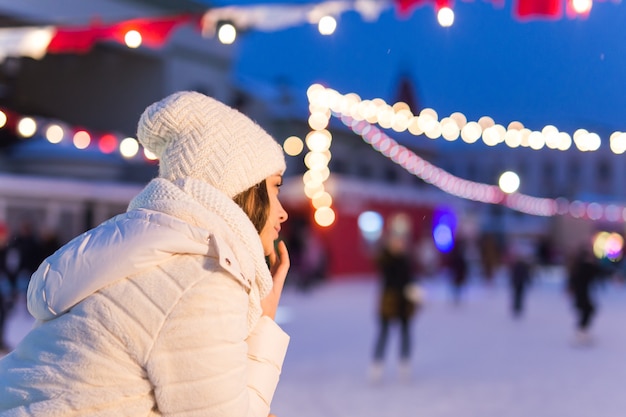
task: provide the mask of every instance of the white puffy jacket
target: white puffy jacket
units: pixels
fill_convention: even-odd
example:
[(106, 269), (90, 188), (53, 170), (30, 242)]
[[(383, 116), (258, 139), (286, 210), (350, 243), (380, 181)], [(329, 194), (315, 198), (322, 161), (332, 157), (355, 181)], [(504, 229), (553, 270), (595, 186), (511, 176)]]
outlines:
[[(159, 202), (145, 204), (113, 218), (70, 242), (45, 261), (33, 276), (29, 289), (29, 310), (39, 321), (15, 350), (0, 361), (0, 417), (35, 416), (182, 416), (267, 417), (290, 338), (270, 318), (256, 314), (251, 319), (251, 299), (256, 305), (254, 264), (242, 260), (242, 243), (222, 224), (211, 228), (216, 218), (207, 202), (202, 210), (191, 200), (181, 203), (180, 192), (194, 194), (181, 185), (182, 190), (159, 179), (143, 192), (142, 201)], [(211, 189), (201, 191), (223, 202)]]

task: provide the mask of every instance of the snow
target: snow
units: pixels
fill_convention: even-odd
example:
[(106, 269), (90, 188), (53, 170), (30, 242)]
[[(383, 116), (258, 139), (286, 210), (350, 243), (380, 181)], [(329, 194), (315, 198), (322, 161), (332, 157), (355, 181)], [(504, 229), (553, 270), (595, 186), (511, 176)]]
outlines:
[[(452, 304), (446, 281), (441, 278), (426, 282), (426, 302), (413, 324), (414, 351), (411, 380), (402, 380), (397, 373), (398, 332), (392, 331), (382, 380), (373, 384), (367, 377), (376, 329), (374, 310), (377, 288), (374, 280), (329, 281), (303, 294), (292, 287), (286, 288), (277, 320), (292, 337), (280, 382), (274, 398), (272, 412), (279, 417), (354, 417), (412, 417), (417, 416), (440, 417), (553, 417), (626, 416), (626, 397), (621, 386), (626, 379), (626, 333), (623, 328), (626, 315), (626, 288), (612, 282), (598, 292), (599, 311), (593, 326), (593, 344), (589, 346), (574, 345), (574, 315), (560, 281), (538, 280), (529, 291), (524, 317), (515, 320), (510, 314), (508, 288), (502, 275), (493, 286), (488, 286), (476, 278), (471, 281), (460, 305)], [(33, 322), (21, 304), (14, 311), (8, 322), (8, 343), (17, 343)]]

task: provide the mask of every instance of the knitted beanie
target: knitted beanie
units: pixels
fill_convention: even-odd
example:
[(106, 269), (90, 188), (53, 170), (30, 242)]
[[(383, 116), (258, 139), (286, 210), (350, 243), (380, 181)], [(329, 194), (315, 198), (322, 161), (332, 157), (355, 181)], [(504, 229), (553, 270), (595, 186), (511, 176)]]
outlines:
[(273, 174), (283, 173), (286, 167), (282, 148), (272, 137), (253, 121), (238, 111), (212, 98), (196, 92), (185, 91), (175, 93), (149, 106), (142, 115), (138, 124), (137, 136), (140, 143), (159, 158), (159, 177), (174, 181), (190, 177), (206, 182), (224, 193), (231, 198), (257, 184)]

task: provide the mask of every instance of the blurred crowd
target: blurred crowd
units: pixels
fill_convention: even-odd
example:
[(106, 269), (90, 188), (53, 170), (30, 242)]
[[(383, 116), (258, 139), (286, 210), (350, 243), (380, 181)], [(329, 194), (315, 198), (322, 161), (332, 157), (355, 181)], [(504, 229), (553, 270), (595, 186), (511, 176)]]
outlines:
[(37, 230), (31, 221), (24, 220), (15, 225), (11, 225), (0, 222), (0, 351), (8, 350), (4, 338), (5, 322), (12, 309), (18, 302), (22, 302), (25, 298), (30, 276), (39, 266), (43, 260), (53, 253), (60, 247), (60, 243), (55, 233), (45, 230)]
[(597, 292), (610, 281), (624, 282), (624, 258), (610, 260), (595, 255), (591, 243), (578, 246), (567, 253), (560, 253), (548, 238), (531, 239), (515, 239), (492, 235), (485, 235), (473, 241), (458, 239), (448, 251), (442, 253), (428, 238), (412, 247), (406, 240), (399, 243), (398, 237), (390, 233), (381, 240), (378, 251), (373, 258), (377, 265), (380, 288), (377, 303), (374, 307), (377, 312), (379, 330), (376, 336), (369, 377), (374, 382), (380, 381), (383, 373), (383, 364), (390, 327), (395, 324), (399, 330), (400, 345), (398, 373), (405, 380), (410, 373), (411, 339), (411, 322), (421, 306), (424, 297), (423, 288), (428, 280), (447, 280), (451, 305), (459, 307), (463, 303), (466, 290), (470, 282), (488, 287), (495, 285), (496, 281), (506, 284), (510, 295), (509, 313), (514, 320), (521, 320), (525, 314), (526, 300), (533, 285), (539, 281), (555, 283), (560, 286), (571, 307), (572, 315), (572, 345), (581, 347), (593, 345), (592, 328), (598, 309)]

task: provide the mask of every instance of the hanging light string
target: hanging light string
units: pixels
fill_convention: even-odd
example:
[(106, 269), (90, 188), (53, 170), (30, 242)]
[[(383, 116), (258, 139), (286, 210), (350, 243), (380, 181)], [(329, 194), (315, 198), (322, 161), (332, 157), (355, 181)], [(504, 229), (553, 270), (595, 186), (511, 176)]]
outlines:
[[(462, 198), (492, 204), (502, 204), (514, 210), (538, 216), (570, 215), (576, 218), (586, 218), (592, 220), (604, 219), (611, 222), (626, 222), (626, 206), (612, 204), (606, 205), (595, 202), (570, 201), (564, 198), (539, 198), (515, 192), (507, 194), (497, 186), (479, 183), (459, 178), (428, 162), (390, 137), (375, 125), (398, 132), (409, 131), (414, 134), (424, 134), (431, 138), (443, 137), (448, 138), (462, 136), (462, 132), (469, 125), (472, 129), (469, 143), (475, 143), (481, 135), (485, 143), (492, 143), (492, 136), (502, 130), (494, 123), (485, 123), (485, 117), (477, 122), (467, 122), (462, 114), (456, 113), (440, 121), (433, 109), (425, 109), (417, 116), (412, 115), (407, 105), (401, 102), (390, 106), (381, 99), (363, 100), (354, 93), (343, 95), (334, 90), (314, 83), (307, 91), (310, 114), (308, 121), (312, 131), (305, 138), (309, 151), (305, 157), (305, 163), (309, 169), (304, 175), (305, 193), (313, 202), (325, 193), (324, 184), (330, 173), (328, 166), (331, 157), (330, 146), (333, 137), (327, 129), (331, 117), (337, 117), (347, 126), (361, 137), (376, 150), (412, 174), (450, 194)], [(520, 142), (519, 146), (528, 146), (538, 140), (529, 138), (547, 135), (543, 143), (553, 143), (547, 137), (560, 136), (562, 132), (544, 128), (541, 132), (534, 131), (523, 135), (529, 140)], [(597, 150), (598, 146), (591, 149), (588, 140), (582, 140), (582, 133), (574, 134), (574, 141), (580, 151)], [(289, 153), (297, 138), (291, 137), (285, 143), (285, 151)], [(520, 123), (509, 124), (509, 129), (521, 132)], [(324, 198), (330, 202), (326, 207), (331, 208), (332, 198)], [(621, 136), (614, 132), (612, 139)]]
[(37, 137), (42, 137), (52, 144), (64, 146), (72, 146), (77, 149), (95, 149), (104, 154), (118, 153), (126, 160), (152, 161), (156, 160), (156, 156), (140, 146), (136, 138), (113, 132), (96, 132), (81, 127), (71, 126), (64, 122), (57, 120), (19, 114), (7, 109), (0, 109), (0, 129), (10, 129), (17, 138), (25, 140)]

